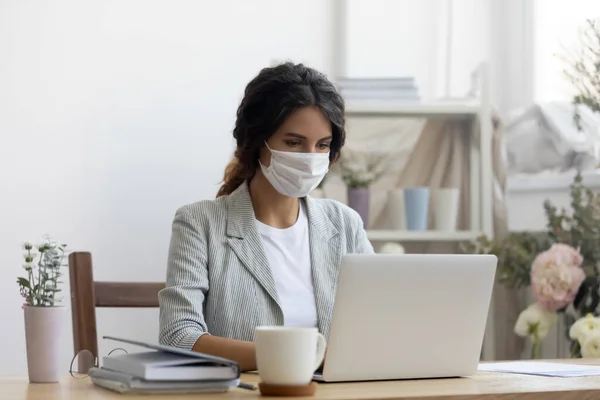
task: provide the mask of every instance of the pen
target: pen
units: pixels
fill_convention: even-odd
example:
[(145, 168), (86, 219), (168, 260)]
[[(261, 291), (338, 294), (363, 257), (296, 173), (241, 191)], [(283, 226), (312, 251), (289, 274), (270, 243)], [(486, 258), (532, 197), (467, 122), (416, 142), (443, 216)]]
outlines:
[(249, 390), (255, 390), (258, 388), (254, 385), (242, 382), (241, 381), (238, 385), (239, 388), (241, 388)]

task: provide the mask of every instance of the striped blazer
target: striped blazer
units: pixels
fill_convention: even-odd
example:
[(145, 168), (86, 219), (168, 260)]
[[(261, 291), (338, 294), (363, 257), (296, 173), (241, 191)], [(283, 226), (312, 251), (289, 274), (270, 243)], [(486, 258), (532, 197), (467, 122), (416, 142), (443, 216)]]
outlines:
[[(284, 319), (275, 282), (258, 230), (247, 184), (243, 184), (230, 195), (211, 200), (205, 200), (181, 207), (175, 214), (169, 251), (166, 287), (159, 293), (160, 315), (159, 343), (167, 345), (190, 349), (201, 335), (208, 334), (240, 340), (253, 341), (255, 327), (261, 325), (283, 325)], [(334, 200), (307, 197), (305, 201), (309, 223), (309, 238), (313, 281), (319, 330), (328, 338), (340, 262), (343, 255), (349, 253), (372, 253), (373, 248), (367, 238), (361, 218), (355, 211)]]

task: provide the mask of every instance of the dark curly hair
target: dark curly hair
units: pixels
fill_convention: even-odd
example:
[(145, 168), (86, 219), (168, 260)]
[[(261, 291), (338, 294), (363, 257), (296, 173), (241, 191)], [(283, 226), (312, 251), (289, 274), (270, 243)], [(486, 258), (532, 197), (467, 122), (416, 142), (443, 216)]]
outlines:
[(295, 110), (310, 106), (318, 107), (325, 117), (330, 121), (332, 130), (332, 139), (330, 147), (330, 162), (336, 162), (345, 141), (345, 107), (343, 99), (334, 86), (324, 74), (303, 65), (287, 62), (276, 66), (265, 68), (246, 86), (244, 97), (237, 110), (237, 117), (233, 134), (237, 144), (233, 159), (226, 168), (222, 185), (218, 192), (217, 197), (230, 194), (242, 184), (253, 177), (259, 165), (259, 154), (266, 141), (273, 135), (280, 126)]

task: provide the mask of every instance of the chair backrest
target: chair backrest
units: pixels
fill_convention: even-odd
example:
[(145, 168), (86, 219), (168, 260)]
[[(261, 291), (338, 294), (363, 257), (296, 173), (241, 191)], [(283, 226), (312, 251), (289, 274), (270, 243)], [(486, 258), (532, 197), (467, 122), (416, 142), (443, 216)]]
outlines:
[[(90, 252), (74, 252), (69, 255), (69, 273), (72, 317), (74, 354), (78, 354), (81, 350), (88, 350), (93, 354), (94, 358), (98, 358), (98, 344), (95, 307), (117, 308), (139, 308), (158, 307), (158, 292), (165, 287), (165, 282), (96, 282), (93, 278), (92, 257)], [(84, 366), (80, 364), (79, 368), (86, 369), (94, 365)]]

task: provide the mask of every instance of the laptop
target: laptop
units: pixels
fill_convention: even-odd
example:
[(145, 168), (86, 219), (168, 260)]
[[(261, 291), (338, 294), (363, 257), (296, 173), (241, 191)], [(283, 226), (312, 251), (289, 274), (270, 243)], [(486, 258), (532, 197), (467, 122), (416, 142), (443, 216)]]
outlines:
[(494, 255), (438, 254), (350, 254), (343, 257), (339, 274), (326, 357), (322, 370), (315, 374), (314, 380), (326, 382), (389, 380), (472, 376), (478, 369), (498, 259)]

